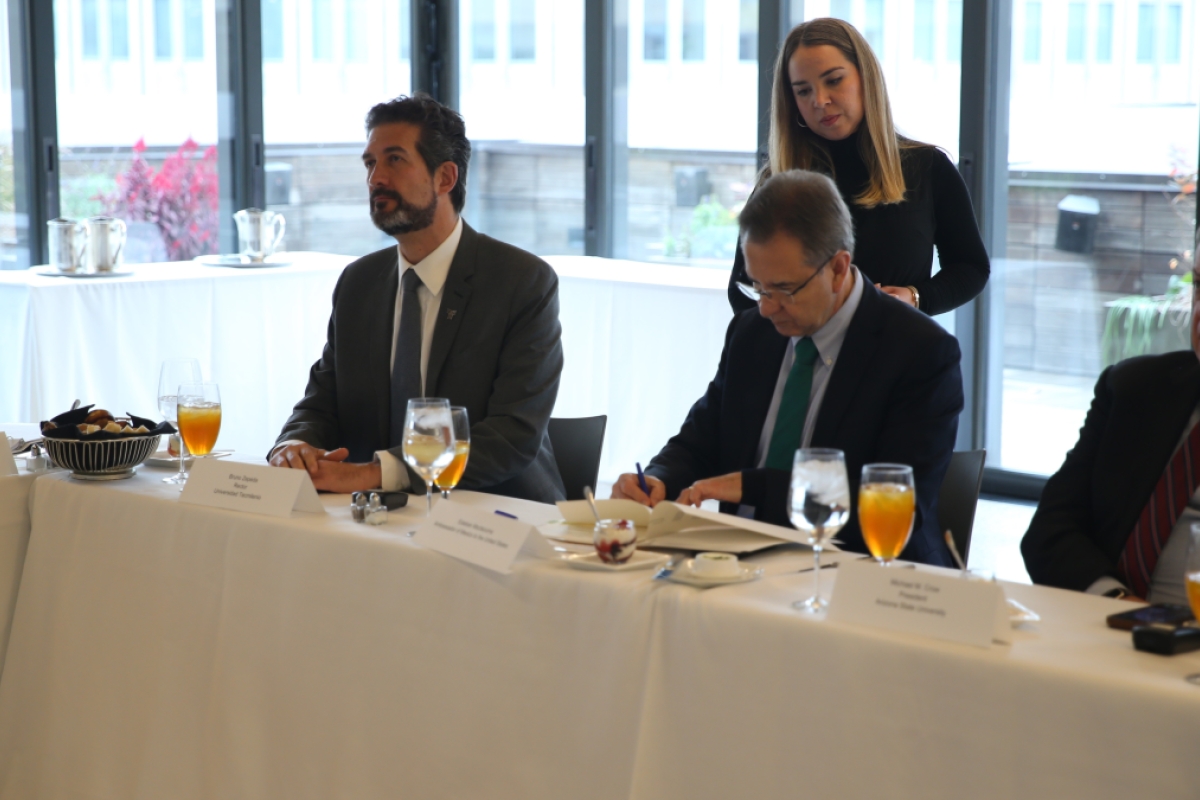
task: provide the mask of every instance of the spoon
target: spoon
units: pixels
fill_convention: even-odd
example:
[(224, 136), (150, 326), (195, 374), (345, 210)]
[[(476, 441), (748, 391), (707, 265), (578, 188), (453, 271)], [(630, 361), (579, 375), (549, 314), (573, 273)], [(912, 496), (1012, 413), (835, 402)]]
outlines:
[(944, 538), (954, 560), (963, 573), (967, 573), (967, 568), (962, 558), (957, 549), (951, 532), (948, 528), (944, 533)]
[(78, 408), (81, 404), (81, 400), (80, 399), (76, 399), (71, 406), (70, 410), (74, 410)]
[(597, 523), (601, 522), (601, 518), (596, 507), (592, 490), (590, 486), (585, 486), (583, 489), (583, 493), (595, 518)]

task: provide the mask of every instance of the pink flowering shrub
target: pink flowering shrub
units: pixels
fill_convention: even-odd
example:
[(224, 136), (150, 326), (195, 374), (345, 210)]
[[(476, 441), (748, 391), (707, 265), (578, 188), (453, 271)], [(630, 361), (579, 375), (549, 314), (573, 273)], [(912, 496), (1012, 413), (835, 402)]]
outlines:
[(107, 213), (130, 222), (144, 221), (156, 224), (161, 234), (170, 260), (189, 260), (196, 256), (218, 252), (218, 180), (216, 147), (209, 146), (198, 156), (199, 146), (189, 137), (173, 155), (169, 156), (157, 172), (144, 158), (145, 144), (141, 139), (134, 145), (133, 164), (116, 178), (117, 187), (114, 193), (97, 198), (106, 205)]

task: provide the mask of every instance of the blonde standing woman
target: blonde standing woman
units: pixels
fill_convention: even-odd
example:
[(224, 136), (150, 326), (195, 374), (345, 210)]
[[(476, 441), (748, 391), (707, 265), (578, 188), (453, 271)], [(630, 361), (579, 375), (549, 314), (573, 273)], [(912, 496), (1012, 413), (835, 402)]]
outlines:
[[(819, 18), (800, 24), (788, 34), (776, 63), (772, 100), (768, 163), (759, 182), (775, 173), (799, 168), (830, 174), (851, 211), (856, 235), (854, 261), (866, 278), (888, 294), (931, 315), (947, 312), (975, 298), (986, 285), (991, 267), (980, 236), (967, 189), (956, 168), (939, 148), (906, 138), (895, 131), (882, 69), (868, 43), (852, 25), (836, 18)], [(748, 282), (739, 245), (729, 287), (729, 298), (735, 312), (756, 306), (736, 285)], [(932, 275), (934, 247), (938, 252), (941, 270)]]

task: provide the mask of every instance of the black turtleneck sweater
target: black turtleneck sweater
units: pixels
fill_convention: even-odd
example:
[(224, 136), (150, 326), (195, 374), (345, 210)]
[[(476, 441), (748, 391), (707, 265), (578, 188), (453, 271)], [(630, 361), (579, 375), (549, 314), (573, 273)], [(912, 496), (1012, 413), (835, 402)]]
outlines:
[[(869, 173), (858, 152), (858, 133), (844, 140), (826, 142), (834, 164), (834, 180), (853, 217), (856, 241), (853, 262), (870, 281), (884, 286), (915, 287), (920, 295), (920, 310), (932, 315), (950, 311), (978, 296), (986, 284), (990, 273), (989, 259), (979, 233), (968, 191), (956, 168), (942, 151), (929, 145), (900, 151), (906, 186), (906, 199), (902, 203), (865, 208), (855, 204), (853, 199), (866, 187)], [(740, 245), (736, 254), (728, 294), (735, 313), (755, 305), (736, 288), (735, 282), (748, 282)], [(941, 270), (931, 277), (934, 246), (938, 252)]]

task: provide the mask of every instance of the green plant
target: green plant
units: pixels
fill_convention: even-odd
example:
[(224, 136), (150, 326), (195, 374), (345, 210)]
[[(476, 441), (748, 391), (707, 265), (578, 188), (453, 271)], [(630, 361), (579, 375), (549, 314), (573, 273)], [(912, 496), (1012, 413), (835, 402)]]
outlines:
[[(1154, 352), (1164, 352), (1188, 346), (1188, 323), (1191, 314), (1192, 276), (1190, 271), (1182, 276), (1171, 275), (1166, 293), (1159, 296), (1144, 296), (1138, 295), (1123, 297), (1109, 303), (1101, 344), (1101, 356), (1105, 367), (1125, 359)], [(1160, 345), (1156, 348), (1155, 333), (1165, 331), (1165, 335), (1160, 335)]]

